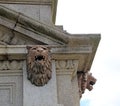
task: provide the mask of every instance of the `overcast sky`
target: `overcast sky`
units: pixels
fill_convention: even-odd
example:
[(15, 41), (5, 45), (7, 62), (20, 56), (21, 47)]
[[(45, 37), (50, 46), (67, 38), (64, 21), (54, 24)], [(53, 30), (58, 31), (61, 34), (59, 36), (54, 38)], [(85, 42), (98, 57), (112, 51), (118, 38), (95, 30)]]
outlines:
[(81, 106), (120, 106), (120, 55), (120, 27), (120, 0), (59, 0), (58, 4), (57, 17), (56, 24), (59, 25), (63, 25), (65, 30), (70, 33), (77, 34), (75, 33), (80, 34), (85, 33), (83, 34), (92, 33), (101, 33), (101, 39), (94, 61), (92, 65), (91, 71), (93, 74), (97, 79), (97, 81), (94, 87), (93, 91), (90, 92), (86, 90), (86, 91), (82, 98), (81, 102)]

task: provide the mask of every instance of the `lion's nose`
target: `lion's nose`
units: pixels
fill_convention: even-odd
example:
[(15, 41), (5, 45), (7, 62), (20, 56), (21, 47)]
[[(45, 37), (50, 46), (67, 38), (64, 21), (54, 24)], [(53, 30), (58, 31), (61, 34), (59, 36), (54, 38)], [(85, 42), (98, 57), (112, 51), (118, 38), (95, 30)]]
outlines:
[(41, 48), (40, 48), (36, 51), (41, 52), (45, 49)]

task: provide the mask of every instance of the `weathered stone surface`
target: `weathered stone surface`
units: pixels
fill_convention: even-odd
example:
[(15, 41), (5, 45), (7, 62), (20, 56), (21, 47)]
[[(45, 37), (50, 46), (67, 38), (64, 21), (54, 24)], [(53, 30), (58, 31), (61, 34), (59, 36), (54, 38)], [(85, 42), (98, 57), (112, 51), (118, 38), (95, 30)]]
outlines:
[(3, 60), (5, 61), (0, 61), (0, 70), (21, 70), (22, 68), (23, 62), (22, 64), (23, 61), (18, 60), (20, 61), (14, 60), (9, 61), (7, 60)]
[(3, 74), (0, 73), (0, 97), (1, 95), (0, 100), (0, 106), (22, 106), (23, 104), (23, 96), (22, 91), (23, 93), (22, 79), (22, 75), (14, 74), (15, 75), (7, 73), (3, 75)]
[(0, 0), (1, 5), (3, 5), (10, 8), (22, 13), (27, 15), (28, 16), (29, 16), (37, 20), (43, 21), (44, 22), (48, 24), (52, 24), (52, 22), (55, 23), (56, 16), (57, 0)]
[(18, 45), (29, 44), (33, 44), (34, 46), (35, 42), (36, 41), (34, 41), (30, 38), (28, 36), (28, 38), (21, 34), (13, 31), (13, 30), (7, 28), (2, 26), (0, 26), (0, 44), (3, 45)]
[(22, 94), (23, 90), (22, 77), (23, 64), (22, 66), (23, 61), (21, 60), (11, 60), (13, 61), (6, 60), (2, 61), (4, 60), (1, 61), (0, 59), (0, 106), (22, 106), (23, 104), (22, 105), (23, 101), (23, 92)]
[[(78, 87), (77, 83), (76, 85), (73, 84), (77, 81), (74, 80), (78, 80), (76, 78), (76, 74), (73, 73), (76, 73), (78, 66), (79, 61), (78, 60), (74, 60), (67, 58), (69, 59), (62, 59), (61, 57), (60, 61), (58, 58), (56, 61), (56, 67), (57, 79), (58, 95), (58, 103), (62, 104), (63, 102), (64, 106), (78, 106), (79, 104), (80, 103), (76, 103), (76, 101), (77, 100), (79, 100), (78, 91)], [(76, 88), (76, 92), (75, 89), (73, 94), (73, 88)], [(74, 100), (75, 97), (77, 99), (75, 100), (75, 98)]]
[(4, 6), (13, 10), (15, 10), (20, 13), (22, 14), (26, 14), (25, 15), (34, 19), (38, 21), (40, 21), (50, 25), (52, 24), (52, 19), (51, 6), (49, 5), (43, 5), (45, 6), (41, 5), (31, 5), (23, 4), (25, 5), (21, 4), (2, 4), (2, 6)]

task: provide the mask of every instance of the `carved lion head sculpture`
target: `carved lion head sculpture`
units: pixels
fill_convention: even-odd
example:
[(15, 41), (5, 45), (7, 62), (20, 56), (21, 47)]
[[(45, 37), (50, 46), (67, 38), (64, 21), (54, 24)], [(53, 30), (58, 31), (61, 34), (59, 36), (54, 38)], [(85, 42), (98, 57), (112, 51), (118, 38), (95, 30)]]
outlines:
[(96, 82), (97, 81), (96, 78), (93, 77), (91, 72), (90, 74), (89, 72), (87, 82), (87, 87), (86, 87), (90, 92), (93, 88), (93, 86)]
[(52, 74), (51, 65), (51, 61), (50, 52), (48, 48), (44, 46), (36, 45), (38, 46), (31, 46), (33, 47), (29, 46), (27, 47), (28, 51), (27, 60), (27, 77), (31, 82), (33, 84), (37, 86), (42, 86), (48, 83), (48, 82), (51, 78)]
[(85, 91), (87, 88), (90, 92), (93, 88), (93, 86), (96, 82), (96, 80), (92, 75), (92, 73), (80, 71), (80, 73), (79, 70), (77, 73), (78, 79), (79, 94), (81, 99), (82, 95)]

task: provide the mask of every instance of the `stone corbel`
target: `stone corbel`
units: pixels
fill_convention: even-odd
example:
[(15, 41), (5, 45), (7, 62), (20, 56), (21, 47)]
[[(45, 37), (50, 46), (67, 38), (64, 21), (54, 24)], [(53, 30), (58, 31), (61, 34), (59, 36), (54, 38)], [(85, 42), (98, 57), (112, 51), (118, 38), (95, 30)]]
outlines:
[(77, 60), (70, 59), (66, 60), (68, 59), (64, 60), (65, 59), (61, 60), (56, 60), (55, 65), (56, 63), (56, 74), (59, 75), (71, 75), (71, 79), (72, 78), (76, 75), (79, 61)]

